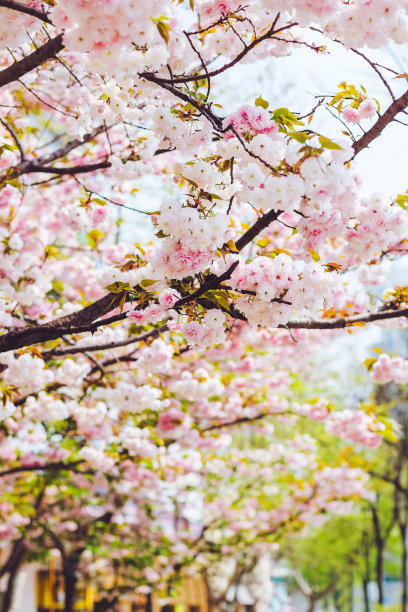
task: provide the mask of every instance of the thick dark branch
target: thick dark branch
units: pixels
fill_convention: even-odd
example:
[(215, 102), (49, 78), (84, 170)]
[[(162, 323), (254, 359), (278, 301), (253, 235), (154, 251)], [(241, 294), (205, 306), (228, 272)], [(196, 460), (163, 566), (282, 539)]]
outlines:
[(91, 132), (84, 135), (83, 138), (76, 138), (70, 141), (58, 149), (48, 155), (42, 157), (36, 160), (37, 164), (45, 165), (53, 162), (64, 157), (73, 150), (93, 140), (100, 134), (106, 132), (114, 126), (115, 124), (108, 126), (104, 124), (96, 128)]
[(5, 563), (0, 569), (0, 578), (6, 574), (14, 570), (20, 563), (20, 561), (25, 552), (26, 548), (23, 537), (13, 543), (10, 554)]
[(112, 310), (118, 305), (121, 298), (120, 294), (114, 294), (110, 293), (99, 300), (79, 311), (57, 319), (48, 323), (41, 325), (19, 329), (0, 336), (0, 352), (17, 349), (26, 346), (59, 338), (66, 334), (73, 333), (81, 333), (89, 330), (92, 324), (91, 331), (99, 326), (113, 322), (112, 319), (119, 320), (123, 317), (120, 315), (94, 323), (98, 319)]
[[(358, 326), (362, 323), (368, 323), (397, 318), (408, 318), (408, 308), (399, 310), (378, 311), (373, 313), (366, 313), (349, 317), (344, 317), (336, 319), (315, 319), (293, 320), (289, 321), (285, 324), (278, 325), (278, 329), (308, 329), (312, 330), (323, 329), (331, 330), (338, 329), (351, 328), (355, 325)], [(231, 305), (229, 311), (222, 309), (228, 317), (239, 320), (247, 321), (245, 316)], [(211, 307), (209, 302), (205, 307)], [(190, 295), (192, 299), (194, 294)], [(214, 309), (217, 306), (213, 305)]]
[(272, 222), (277, 220), (282, 211), (272, 210), (260, 217), (258, 219), (235, 243), (237, 250), (240, 251), (246, 246), (264, 229), (269, 226)]
[(377, 321), (403, 317), (408, 317), (408, 308), (398, 310), (378, 311), (373, 313), (369, 313), (336, 319), (309, 320), (289, 321), (287, 324), (278, 326), (282, 328), (299, 329), (340, 329), (348, 327), (352, 327), (354, 323), (368, 323)]
[[(121, 298), (121, 294), (109, 294), (100, 300), (80, 311), (40, 326), (19, 329), (0, 336), (0, 353), (59, 338), (67, 334), (82, 333), (89, 331), (94, 332), (101, 326), (125, 319), (128, 314), (124, 313), (96, 321), (94, 321), (117, 306)], [(321, 320), (293, 320), (277, 327), (284, 329), (340, 329), (347, 328), (359, 323), (367, 323), (395, 318), (408, 317), (408, 308), (399, 310), (380, 311), (373, 313), (367, 313), (345, 318)], [(209, 284), (205, 285), (192, 294), (179, 300), (179, 305), (183, 305), (198, 298), (209, 289)], [(237, 262), (232, 265), (222, 276), (214, 278), (214, 282), (217, 287), (224, 277), (230, 276)], [(246, 320), (241, 313), (232, 308), (230, 313), (225, 313), (234, 318)], [(84, 319), (82, 325), (80, 319)], [(153, 335), (155, 331), (148, 333)]]
[[(107, 126), (103, 125), (96, 128), (91, 132), (87, 134), (81, 139), (75, 138), (53, 152), (33, 160), (29, 160), (25, 159), (18, 164), (6, 170), (0, 177), (0, 181), (13, 179), (19, 176), (33, 172), (53, 173), (58, 175), (69, 174), (74, 174), (82, 172), (89, 172), (98, 169), (95, 165), (90, 165), (61, 168), (46, 166), (57, 160), (65, 157), (73, 150), (93, 140), (100, 134), (108, 131), (112, 126)], [(109, 162), (101, 162), (106, 164)]]
[(150, 73), (145, 73), (143, 78), (158, 85), (160, 87), (168, 91), (183, 101), (192, 105), (204, 116), (209, 120), (215, 130), (222, 131), (222, 120), (211, 111), (210, 104), (204, 104), (197, 102), (197, 100), (170, 84), (160, 81), (160, 78)]
[(63, 41), (62, 34), (59, 35), (51, 39), (41, 47), (29, 55), (0, 72), (0, 87), (1, 87), (17, 80), (50, 59), (56, 56), (63, 48)]
[(374, 140), (380, 136), (383, 131), (395, 118), (402, 111), (408, 106), (408, 90), (403, 95), (393, 101), (383, 115), (381, 115), (374, 125), (358, 140), (353, 145), (354, 153), (354, 157), (369, 145)]
[(24, 174), (33, 173), (45, 173), (61, 175), (72, 175), (84, 173), (89, 173), (97, 170), (104, 169), (111, 167), (111, 162), (100, 162), (100, 163), (80, 165), (71, 167), (60, 167), (44, 166), (34, 163), (30, 164), (24, 172)]
[[(83, 459), (79, 461), (71, 462), (72, 463), (57, 462), (53, 462), (46, 464), (35, 465), (19, 466), (2, 471), (0, 471), (0, 477), (3, 477), (18, 473), (25, 472), (39, 471), (50, 470), (58, 470), (79, 471), (76, 469), (78, 465), (83, 463)], [(80, 471), (81, 474), (85, 472)]]
[(197, 299), (209, 290), (216, 289), (223, 281), (228, 280), (239, 263), (239, 261), (235, 261), (228, 269), (228, 270), (221, 275), (217, 277), (212, 278), (208, 281), (204, 283), (201, 287), (191, 294), (184, 297), (180, 299), (174, 304), (174, 308), (177, 309), (186, 304)]
[(14, 0), (0, 0), (0, 7), (11, 9), (16, 11), (31, 15), (43, 21), (52, 25), (51, 21), (45, 12), (36, 9), (29, 6), (23, 4)]

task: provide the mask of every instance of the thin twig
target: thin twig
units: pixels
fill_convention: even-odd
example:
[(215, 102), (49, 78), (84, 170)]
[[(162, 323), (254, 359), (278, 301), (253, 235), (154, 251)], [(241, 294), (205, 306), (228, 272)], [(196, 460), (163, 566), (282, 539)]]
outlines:
[(0, 118), (1, 123), (9, 133), (10, 134), (18, 149), (20, 154), (20, 160), (23, 162), (26, 158), (25, 153), (19, 140), (16, 134), (11, 126), (4, 120)]

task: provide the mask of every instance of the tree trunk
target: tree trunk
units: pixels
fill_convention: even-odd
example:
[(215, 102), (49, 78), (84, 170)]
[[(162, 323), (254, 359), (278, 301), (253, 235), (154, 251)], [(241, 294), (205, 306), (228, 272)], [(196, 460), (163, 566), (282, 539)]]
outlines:
[(385, 542), (381, 535), (381, 529), (378, 514), (376, 509), (373, 505), (371, 508), (372, 512), (373, 525), (374, 529), (376, 550), (376, 579), (378, 587), (378, 603), (383, 605), (384, 601), (384, 592), (383, 588), (384, 578), (383, 562), (384, 550), (384, 546)]
[(378, 587), (378, 603), (382, 605), (384, 604), (384, 595), (383, 584), (384, 580), (383, 561), (384, 547), (383, 549), (382, 541), (377, 543), (377, 548), (376, 571), (376, 579)]
[(5, 590), (2, 606), (2, 612), (8, 612), (10, 609), (12, 604), (15, 582), (18, 569), (17, 565), (10, 573), (8, 578), (6, 592)]
[[(118, 599), (117, 595), (111, 599), (107, 597), (105, 597), (94, 604), (93, 612), (111, 612), (111, 611), (115, 605), (118, 600)], [(148, 608), (146, 608), (146, 611), (148, 611)]]
[(15, 567), (20, 565), (23, 556), (25, 552), (25, 545), (24, 540), (25, 539), (21, 538), (14, 543), (8, 558), (4, 564), (0, 569), (0, 577), (1, 577), (12, 571)]
[(363, 592), (364, 600), (364, 612), (370, 612), (370, 604), (368, 590), (368, 585), (369, 581), (364, 577), (363, 576), (362, 583)]
[(408, 571), (408, 562), (407, 539), (407, 526), (405, 522), (399, 524), (400, 533), (402, 545), (402, 570), (401, 574), (402, 586), (402, 612), (408, 612), (408, 583), (407, 585), (408, 577), (407, 573)]
[(308, 597), (307, 600), (307, 612), (314, 612), (315, 608), (315, 599), (312, 597)]
[(25, 553), (25, 545), (23, 540), (19, 540), (15, 545), (7, 563), (9, 574), (6, 591), (4, 594), (2, 605), (2, 612), (8, 612), (12, 604), (15, 582), (16, 577), (24, 557)]
[(364, 600), (364, 612), (370, 612), (370, 602), (369, 598), (368, 587), (371, 577), (370, 553), (371, 545), (370, 547), (369, 535), (367, 531), (364, 531), (362, 537), (362, 543), (364, 554), (364, 569), (362, 577), (362, 585)]
[[(77, 580), (75, 568), (71, 564), (67, 564), (63, 569), (64, 582), (65, 598), (64, 612), (73, 612), (73, 608), (75, 601), (75, 592)], [(66, 566), (69, 565), (69, 567)]]

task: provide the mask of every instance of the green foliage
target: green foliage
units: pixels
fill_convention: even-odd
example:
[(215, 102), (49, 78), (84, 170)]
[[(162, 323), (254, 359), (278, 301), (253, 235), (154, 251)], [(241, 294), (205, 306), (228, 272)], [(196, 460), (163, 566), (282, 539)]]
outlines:
[(267, 109), (269, 106), (269, 102), (268, 102), (264, 100), (263, 99), (261, 95), (255, 100), (255, 106), (260, 106), (265, 109)]
[(272, 113), (272, 118), (280, 127), (282, 131), (286, 132), (288, 131), (293, 132), (296, 125), (304, 125), (304, 123), (298, 120), (297, 116), (286, 108), (277, 108)]
[(408, 198), (408, 194), (400, 194), (396, 197), (395, 202), (405, 210), (407, 210)]

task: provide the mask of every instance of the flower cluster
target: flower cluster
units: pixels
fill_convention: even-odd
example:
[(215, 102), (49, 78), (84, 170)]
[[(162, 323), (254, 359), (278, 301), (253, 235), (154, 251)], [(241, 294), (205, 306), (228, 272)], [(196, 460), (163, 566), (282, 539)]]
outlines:
[(349, 123), (358, 123), (363, 119), (367, 119), (373, 117), (377, 112), (378, 106), (375, 100), (367, 98), (356, 108), (352, 106), (347, 107), (342, 111), (342, 115), (345, 120)]
[(387, 245), (397, 242), (406, 232), (408, 220), (403, 210), (398, 205), (390, 205), (382, 194), (373, 194), (369, 200), (360, 204), (356, 211), (356, 220), (354, 225), (351, 229), (347, 230), (345, 235), (346, 241), (345, 250), (347, 250), (348, 254), (354, 256), (356, 262), (368, 261), (375, 254), (386, 248)]
[(254, 136), (257, 134), (273, 135), (277, 133), (278, 129), (278, 125), (271, 119), (270, 114), (267, 110), (261, 107), (254, 107), (245, 105), (233, 113), (227, 115), (223, 122), (223, 126), (226, 138), (232, 138), (234, 135), (232, 129), (242, 135), (247, 135)]
[(170, 279), (180, 279), (184, 277), (193, 275), (209, 267), (215, 256), (215, 250), (229, 240), (229, 219), (227, 215), (221, 213), (204, 216), (196, 209), (184, 206), (178, 201), (174, 199), (169, 199), (162, 204), (159, 215), (155, 218), (158, 228), (166, 236), (155, 253), (151, 263), (154, 270), (159, 276), (164, 276)]
[[(113, 73), (121, 72), (136, 75), (137, 70), (141, 71), (147, 66), (165, 63), (168, 54), (153, 19), (168, 14), (168, 3), (164, 0), (154, 0), (147, 6), (134, 0), (100, 0), (96, 2), (89, 0), (62, 0), (55, 5), (51, 12), (51, 17), (56, 27), (64, 33), (64, 42), (70, 50), (88, 53), (95, 67), (102, 72), (108, 70)], [(149, 40), (149, 47), (146, 52), (137, 50), (138, 47), (143, 48)], [(129, 52), (133, 42), (137, 46), (133, 52)]]
[(208, 310), (204, 316), (202, 323), (195, 321), (182, 323), (180, 328), (183, 334), (190, 346), (197, 347), (203, 349), (212, 345), (222, 343), (225, 339), (225, 328), (224, 324), (225, 320), (225, 315), (219, 310)]
[(401, 357), (391, 357), (385, 353), (382, 353), (372, 367), (372, 381), (378, 384), (385, 384), (393, 381), (398, 384), (404, 384), (408, 383), (408, 360), (404, 359)]
[(335, 411), (331, 413), (329, 418), (326, 422), (326, 428), (329, 433), (336, 435), (345, 440), (359, 443), (367, 447), (375, 447), (382, 443), (382, 433), (385, 429), (385, 425), (377, 420), (374, 416), (368, 414), (361, 410), (353, 410), (346, 409), (341, 411)]
[(233, 288), (242, 293), (249, 292), (254, 294), (254, 298), (239, 297), (236, 301), (236, 306), (246, 317), (252, 325), (258, 325), (276, 327), (287, 322), (296, 313), (305, 310), (313, 311), (323, 307), (329, 308), (331, 304), (331, 294), (339, 282), (336, 276), (327, 272), (319, 265), (313, 262), (305, 264), (301, 270), (297, 271), (293, 259), (285, 254), (279, 254), (275, 257), (260, 256), (248, 264), (242, 261), (234, 271), (231, 278), (231, 284)]

